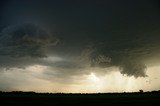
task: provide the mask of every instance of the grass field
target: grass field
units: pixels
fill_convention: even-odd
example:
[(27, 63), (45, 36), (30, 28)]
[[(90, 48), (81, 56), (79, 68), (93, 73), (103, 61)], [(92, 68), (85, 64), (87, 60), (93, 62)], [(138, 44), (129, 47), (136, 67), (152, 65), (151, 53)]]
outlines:
[(136, 93), (108, 93), (90, 94), (64, 94), (59, 93), (55, 94), (49, 93), (43, 93), (25, 92), (1, 92), (0, 95), (0, 100), (1, 104), (0, 106), (9, 106), (7, 105), (14, 106), (107, 106), (114, 105), (112, 106), (118, 105), (116, 106), (123, 105), (132, 105), (151, 106), (160, 106), (160, 93), (159, 91), (155, 91), (155, 92)]

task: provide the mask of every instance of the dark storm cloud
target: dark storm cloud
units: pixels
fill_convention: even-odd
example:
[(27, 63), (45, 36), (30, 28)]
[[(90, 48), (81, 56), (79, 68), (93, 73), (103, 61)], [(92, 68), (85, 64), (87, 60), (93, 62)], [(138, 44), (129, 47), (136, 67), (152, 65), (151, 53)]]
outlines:
[(121, 73), (130, 76), (134, 75), (136, 77), (144, 77), (146, 76), (145, 72), (147, 67), (145, 63), (147, 59), (153, 56), (158, 54), (159, 52), (160, 46), (159, 48), (160, 42), (159, 44), (160, 36), (155, 33), (151, 33), (147, 31), (143, 33), (147, 34), (145, 35), (141, 35), (141, 33), (137, 33), (137, 37), (136, 35), (128, 35), (126, 36), (122, 35), (110, 37), (107, 38), (107, 40), (99, 41), (98, 40), (95, 46), (96, 50), (90, 55), (91, 57), (91, 66), (96, 67), (96, 66), (101, 67), (107, 67), (116, 66), (120, 67)]
[[(129, 0), (131, 1), (126, 0), (118, 1), (120, 0), (96, 1), (52, 1), (48, 0), (37, 2), (29, 2), (25, 1), (13, 2), (8, 2), (9, 9), (1, 13), (5, 14), (2, 18), (6, 24), (11, 23), (19, 23), (29, 21), (34, 23), (40, 23), (48, 28), (53, 33), (49, 34), (44, 30), (39, 27), (32, 24), (24, 24), (16, 26), (10, 26), (5, 28), (1, 31), (0, 42), (0, 54), (3, 59), (1, 59), (1, 63), (5, 64), (3, 66), (7, 67), (8, 62), (5, 62), (5, 57), (19, 60), (19, 65), (23, 64), (24, 67), (27, 64), (39, 64), (49, 66), (59, 71), (58, 73), (62, 75), (62, 76), (76, 74), (84, 74), (89, 72), (84, 69), (93, 68), (100, 68), (104, 69), (110, 67), (119, 67), (121, 73), (129, 76), (142, 77), (146, 77), (147, 60), (152, 58), (153, 56), (157, 56), (160, 52), (160, 35), (159, 37), (160, 31), (160, 18), (158, 2), (150, 0)], [(44, 61), (47, 54), (53, 56), (57, 56), (63, 59), (60, 61)], [(30, 57), (42, 57), (38, 60)], [(27, 56), (29, 62), (24, 63)], [(17, 65), (12, 62), (9, 62), (11, 67), (13, 64)], [(58, 40), (56, 39), (61, 39), (57, 45)], [(56, 31), (56, 35), (52, 34)], [(51, 46), (56, 44), (56, 46)]]
[(138, 76), (145, 77), (146, 76), (145, 69), (146, 69), (146, 65), (144, 63), (136, 62), (138, 61), (133, 61), (129, 62), (131, 61), (126, 61), (126, 63), (124, 63), (121, 65), (122, 69), (121, 73), (124, 74), (128, 75), (129, 76), (135, 75), (133, 76), (138, 77), (140, 77)]
[(39, 64), (45, 65), (47, 62), (44, 64), (43, 59), (43, 58), (47, 58), (48, 54), (47, 50), (50, 46), (54, 46), (58, 43), (58, 39), (56, 38), (44, 29), (37, 25), (30, 23), (22, 23), (24, 24), (12, 25), (11, 25), (5, 28), (3, 28), (0, 34), (0, 68), (6, 68), (4, 69), (15, 68), (24, 68), (31, 65)]
[(49, 35), (46, 31), (37, 26), (33, 24), (24, 24), (20, 25), (10, 26), (2, 30), (0, 38), (0, 55), (8, 56), (21, 57), (29, 56), (34, 57), (46, 57), (45, 50), (48, 46), (55, 45), (57, 43), (57, 39), (53, 38), (53, 36)]

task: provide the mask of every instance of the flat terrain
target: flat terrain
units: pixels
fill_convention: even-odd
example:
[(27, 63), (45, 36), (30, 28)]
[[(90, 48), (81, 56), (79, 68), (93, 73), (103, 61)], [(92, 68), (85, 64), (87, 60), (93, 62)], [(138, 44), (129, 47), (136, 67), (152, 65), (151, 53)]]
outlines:
[(9, 106), (7, 105), (14, 106), (67, 106), (65, 105), (70, 106), (101, 106), (114, 105), (112, 106), (118, 105), (116, 106), (123, 105), (131, 105), (136, 106), (134, 105), (149, 106), (160, 106), (160, 92), (158, 91), (154, 92), (138, 93), (106, 93), (100, 94), (102, 93), (94, 94), (62, 94), (58, 93), (58, 94), (47, 93), (43, 93), (25, 92), (1, 92), (0, 95), (0, 102), (1, 102), (0, 106)]

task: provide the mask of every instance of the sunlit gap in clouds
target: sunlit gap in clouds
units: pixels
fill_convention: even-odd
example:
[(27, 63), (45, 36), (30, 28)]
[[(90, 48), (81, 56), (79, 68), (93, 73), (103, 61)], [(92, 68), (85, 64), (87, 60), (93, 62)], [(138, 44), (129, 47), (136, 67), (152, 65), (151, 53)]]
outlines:
[[(146, 78), (141, 77), (139, 78), (130, 77), (123, 75), (118, 71), (112, 71), (108, 73), (101, 75), (103, 74), (98, 74), (98, 70), (93, 70), (94, 72), (91, 71), (89, 74), (79, 75), (74, 75), (71, 77), (67, 77), (71, 80), (67, 81), (66, 82), (66, 78), (60, 77), (62, 78), (58, 78), (55, 73), (55, 76), (54, 74), (50, 75), (44, 73), (47, 71), (53, 73), (55, 72), (55, 70), (51, 70), (48, 66), (37, 65), (33, 65), (28, 67), (24, 69), (14, 68), (4, 71), (0, 74), (0, 84), (4, 86), (0, 86), (0, 90), (5, 90), (7, 89), (12, 91), (13, 90), (33, 91), (40, 92), (65, 92), (80, 93), (78, 92), (84, 93), (91, 92), (89, 93), (106, 92), (132, 92), (137, 91), (140, 89), (149, 90), (153, 90), (156, 88), (160, 88), (159, 84), (157, 84), (158, 80), (160, 82), (158, 78), (159, 78), (160, 72), (158, 71), (160, 68), (159, 66), (155, 67), (150, 67), (147, 69), (147, 73), (148, 77)], [(100, 68), (98, 68), (99, 70), (100, 72)]]

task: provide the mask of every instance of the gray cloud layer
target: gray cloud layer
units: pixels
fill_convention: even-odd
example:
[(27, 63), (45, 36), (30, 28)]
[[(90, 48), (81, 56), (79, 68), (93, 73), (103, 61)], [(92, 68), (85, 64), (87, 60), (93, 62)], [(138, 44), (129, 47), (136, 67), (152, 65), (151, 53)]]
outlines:
[[(11, 4), (9, 2), (8, 5), (14, 10), (7, 11), (2, 12), (9, 15), (3, 16), (9, 19), (0, 19), (8, 22), (13, 21), (10, 23), (22, 23), (29, 20), (31, 24), (10, 25), (6, 28), (2, 28), (0, 36), (0, 63), (1, 67), (5, 68), (18, 67), (26, 67), (30, 65), (38, 64), (48, 66), (57, 71), (60, 75), (65, 76), (83, 74), (89, 73), (85, 69), (92, 68), (99, 68), (104, 69), (112, 67), (119, 67), (121, 73), (129, 76), (142, 77), (146, 76), (147, 61), (156, 56), (160, 53), (160, 35), (159, 37), (160, 31), (160, 15), (158, 10), (157, 1), (153, 2), (154, 1), (146, 0), (145, 2), (136, 0), (129, 2), (128, 1), (122, 2), (116, 1), (104, 1), (100, 2), (96, 1), (90, 2), (62, 2), (64, 3), (50, 1), (44, 2), (26, 2), (26, 6), (22, 7), (24, 4), (20, 2)], [(32, 24), (34, 23), (41, 23), (49, 29), (51, 33), (49, 33), (45, 30), (37, 25)], [(62, 60), (50, 61), (45, 61), (51, 57), (58, 57)], [(23, 16), (18, 16), (22, 13), (27, 13)], [(44, 8), (39, 8), (44, 4), (45, 4)], [(32, 16), (28, 19), (26, 19), (27, 16)], [(18, 7), (15, 10), (14, 7)]]
[(53, 36), (49, 35), (46, 31), (37, 26), (33, 24), (21, 24), (23, 25), (12, 26), (6, 27), (8, 28), (3, 29), (0, 37), (0, 55), (7, 55), (17, 57), (23, 57), (27, 56), (36, 57), (46, 57), (46, 54), (44, 53), (45, 49), (46, 48), (51, 45), (55, 45), (57, 43), (57, 39), (53, 38)]

